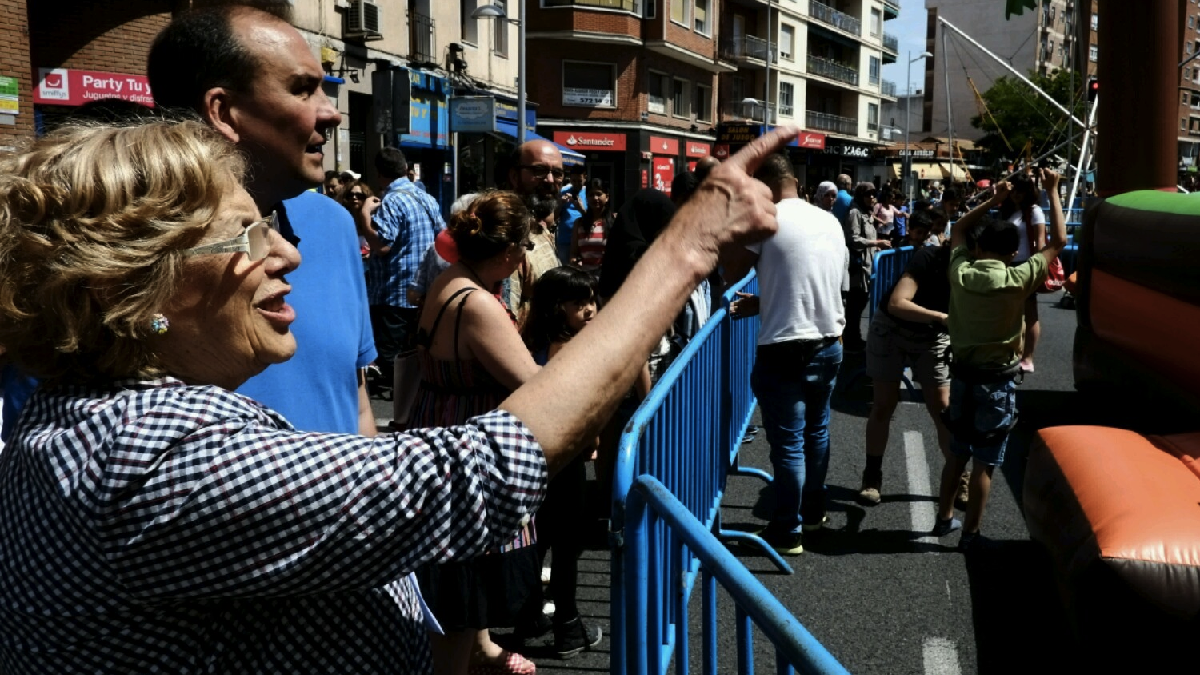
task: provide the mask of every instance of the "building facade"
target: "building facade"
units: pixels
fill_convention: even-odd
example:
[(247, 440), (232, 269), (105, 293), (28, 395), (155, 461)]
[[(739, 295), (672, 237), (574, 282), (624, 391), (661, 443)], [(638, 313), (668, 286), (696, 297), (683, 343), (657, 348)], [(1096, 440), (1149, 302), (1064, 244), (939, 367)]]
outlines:
[(1178, 138), (1180, 172), (1189, 178), (1184, 181), (1195, 187), (1196, 183), (1194, 179), (1197, 169), (1200, 150), (1200, 7), (1195, 0), (1188, 0), (1185, 6), (1186, 17), (1183, 21), (1183, 37), (1180, 58), (1180, 93), (1179, 116), (1180, 122)]

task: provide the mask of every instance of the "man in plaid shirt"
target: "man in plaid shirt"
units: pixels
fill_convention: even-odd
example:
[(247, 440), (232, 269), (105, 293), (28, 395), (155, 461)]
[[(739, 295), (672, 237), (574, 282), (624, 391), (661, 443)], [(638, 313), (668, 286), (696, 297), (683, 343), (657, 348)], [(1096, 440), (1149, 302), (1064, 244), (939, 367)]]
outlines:
[(360, 234), (365, 238), (371, 250), (366, 278), (370, 315), (383, 383), (394, 382), (394, 358), (412, 349), (420, 311), (408, 300), (407, 291), (427, 250), (433, 245), (436, 235), (445, 227), (436, 201), (407, 178), (408, 164), (402, 151), (393, 147), (385, 147), (375, 157), (375, 168), (385, 186), (382, 199), (364, 207), (364, 211), (374, 209), (369, 218), (362, 214), (356, 218)]

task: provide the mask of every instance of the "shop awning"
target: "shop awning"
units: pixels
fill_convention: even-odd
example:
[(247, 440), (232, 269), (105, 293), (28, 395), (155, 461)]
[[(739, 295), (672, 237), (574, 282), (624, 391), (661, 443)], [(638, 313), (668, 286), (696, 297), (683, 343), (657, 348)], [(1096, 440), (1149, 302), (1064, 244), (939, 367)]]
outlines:
[[(960, 163), (952, 165), (948, 162), (921, 162), (913, 161), (910, 169), (917, 174), (918, 180), (927, 180), (934, 181), (951, 180), (955, 182), (964, 182), (971, 179)], [(891, 165), (892, 177), (899, 178), (903, 175), (903, 162), (895, 162)]]
[(939, 165), (946, 179), (956, 182), (965, 182), (971, 179), (969, 174), (961, 164), (946, 162), (940, 162)]
[[(583, 165), (585, 162), (585, 156), (577, 152), (559, 144), (555, 144), (560, 150), (563, 158), (563, 162), (565, 166)], [(513, 139), (517, 138), (518, 132), (516, 123), (505, 120), (496, 120), (496, 131)], [(526, 130), (526, 140), (549, 140), (533, 132)]]

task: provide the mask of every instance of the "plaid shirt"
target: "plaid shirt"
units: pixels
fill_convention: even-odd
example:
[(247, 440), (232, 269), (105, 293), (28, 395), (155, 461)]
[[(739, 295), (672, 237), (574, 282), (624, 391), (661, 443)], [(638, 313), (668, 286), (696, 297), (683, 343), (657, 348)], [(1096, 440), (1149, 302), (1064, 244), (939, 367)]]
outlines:
[(431, 671), (426, 634), (416, 597), (405, 575), (421, 564), (471, 557), (508, 541), (542, 500), (547, 478), (540, 447), (525, 426), (508, 412), (494, 411), (455, 427), (376, 437), (296, 432), (282, 417), (248, 399), (213, 386), (192, 386), (168, 379), (118, 382), (107, 389), (68, 387), (38, 391), (28, 404), (11, 443), (0, 457), (0, 666), (4, 673), (418, 673)]
[(390, 184), (380, 207), (373, 216), (374, 227), (385, 245), (392, 246), (387, 254), (371, 256), (368, 260), (366, 278), (369, 305), (375, 306), (412, 307), (407, 298), (407, 292), (428, 249), (433, 245), (436, 235), (445, 227), (436, 201), (406, 178), (400, 178)]

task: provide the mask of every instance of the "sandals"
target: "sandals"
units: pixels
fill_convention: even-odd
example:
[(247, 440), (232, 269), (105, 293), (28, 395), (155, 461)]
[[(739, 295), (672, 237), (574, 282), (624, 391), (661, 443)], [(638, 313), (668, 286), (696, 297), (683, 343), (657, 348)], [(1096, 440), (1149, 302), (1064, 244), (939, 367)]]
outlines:
[(503, 665), (487, 664), (481, 664), (471, 665), (468, 669), (468, 675), (535, 675), (537, 670), (535, 664), (527, 658), (518, 653), (506, 651), (507, 656)]

